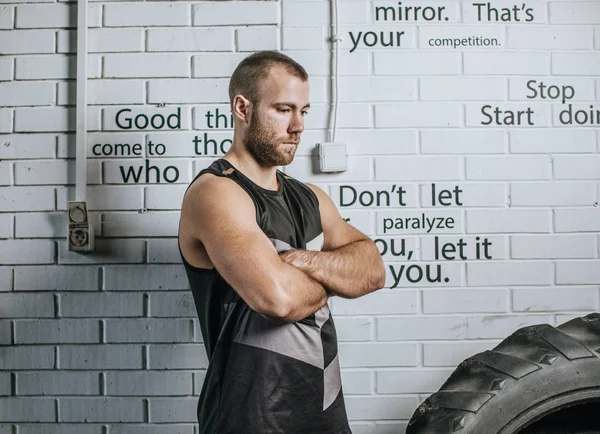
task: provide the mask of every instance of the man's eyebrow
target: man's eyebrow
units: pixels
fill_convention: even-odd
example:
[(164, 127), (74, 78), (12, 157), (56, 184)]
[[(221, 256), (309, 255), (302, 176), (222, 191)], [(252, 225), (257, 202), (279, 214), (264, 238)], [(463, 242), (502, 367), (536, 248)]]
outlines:
[[(297, 108), (297, 105), (293, 103), (289, 102), (278, 102), (280, 103), (275, 103), (275, 105), (280, 106), (278, 105), (283, 105), (288, 106), (292, 108)], [(303, 109), (309, 109), (310, 107), (310, 103), (304, 106)]]

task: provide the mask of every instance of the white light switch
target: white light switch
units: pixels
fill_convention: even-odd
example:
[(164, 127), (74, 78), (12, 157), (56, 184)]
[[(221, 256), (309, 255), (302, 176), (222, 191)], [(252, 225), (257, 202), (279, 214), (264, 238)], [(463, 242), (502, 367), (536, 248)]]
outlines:
[(347, 170), (347, 156), (345, 143), (337, 142), (327, 142), (318, 144), (319, 152), (320, 168), (322, 172), (341, 172)]

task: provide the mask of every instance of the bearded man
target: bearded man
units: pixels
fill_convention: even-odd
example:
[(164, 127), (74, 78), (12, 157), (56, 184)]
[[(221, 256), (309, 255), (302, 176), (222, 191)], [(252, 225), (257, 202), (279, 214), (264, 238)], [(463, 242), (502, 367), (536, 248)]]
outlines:
[(342, 391), (335, 326), (327, 302), (329, 296), (358, 297), (382, 287), (386, 278), (382, 260), (372, 240), (345, 222), (328, 196), (316, 186), (299, 182), (276, 169), (292, 162), (304, 128), (304, 118), (310, 106), (308, 76), (303, 67), (282, 53), (269, 51), (252, 54), (239, 64), (231, 77), (229, 94), (234, 122), (234, 136), (230, 151), (197, 176), (189, 186), (183, 200), (179, 230), (179, 248), (196, 306), (209, 363), (198, 406), (199, 432), (203, 434), (351, 434)]

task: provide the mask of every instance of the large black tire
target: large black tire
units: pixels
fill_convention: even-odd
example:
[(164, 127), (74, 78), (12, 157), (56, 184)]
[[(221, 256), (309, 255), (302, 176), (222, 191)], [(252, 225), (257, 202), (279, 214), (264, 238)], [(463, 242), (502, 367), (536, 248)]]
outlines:
[[(514, 434), (558, 409), (590, 402), (600, 402), (600, 314), (594, 313), (581, 318), (577, 318), (556, 327), (544, 324), (525, 327), (518, 330), (493, 349), (475, 355), (462, 362), (438, 391), (425, 400), (413, 415), (407, 426), (406, 434)], [(586, 432), (600, 433), (600, 412), (596, 411), (594, 419), (595, 428), (586, 427)]]

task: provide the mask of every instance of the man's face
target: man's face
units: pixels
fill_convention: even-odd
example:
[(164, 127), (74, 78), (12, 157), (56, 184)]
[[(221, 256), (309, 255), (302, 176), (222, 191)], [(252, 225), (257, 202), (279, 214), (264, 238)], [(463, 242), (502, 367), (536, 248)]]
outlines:
[(259, 164), (264, 167), (270, 167), (287, 165), (292, 162), (304, 128), (304, 116), (309, 107), (309, 84), (290, 74), (281, 67), (273, 67), (270, 72), (269, 77), (265, 79), (259, 91), (259, 101), (253, 104), (250, 120), (244, 138), (245, 147)]

